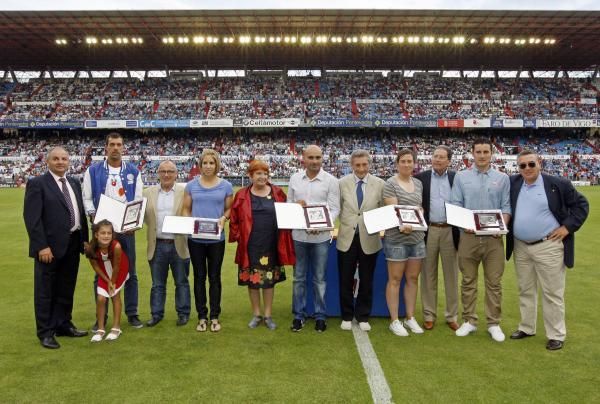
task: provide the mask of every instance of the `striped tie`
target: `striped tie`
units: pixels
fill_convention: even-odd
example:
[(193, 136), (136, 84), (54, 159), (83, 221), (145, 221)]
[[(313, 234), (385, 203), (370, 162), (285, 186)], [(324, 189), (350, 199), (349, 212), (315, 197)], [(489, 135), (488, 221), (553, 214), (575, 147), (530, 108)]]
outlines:
[(70, 193), (66, 184), (66, 180), (64, 177), (59, 179), (59, 180), (62, 184), (62, 192), (68, 207), (70, 216), (70, 228), (73, 228), (75, 224), (75, 213), (71, 198)]

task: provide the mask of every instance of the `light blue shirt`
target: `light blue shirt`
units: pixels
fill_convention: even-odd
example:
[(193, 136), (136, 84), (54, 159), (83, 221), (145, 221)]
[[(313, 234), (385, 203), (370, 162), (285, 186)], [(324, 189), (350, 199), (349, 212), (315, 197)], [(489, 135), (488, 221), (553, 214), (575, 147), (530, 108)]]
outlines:
[(560, 226), (560, 225), (549, 208), (542, 175), (539, 175), (535, 182), (530, 185), (524, 182), (518, 195), (513, 222), (513, 229), (514, 237), (525, 242), (532, 242), (543, 239)]
[(510, 181), (507, 175), (491, 168), (484, 172), (481, 172), (474, 166), (470, 168), (457, 173), (455, 177), (451, 195), (451, 203), (472, 210), (500, 209), (505, 214), (511, 214), (510, 199)]
[[(330, 174), (321, 169), (315, 178), (309, 179), (305, 171), (297, 172), (290, 177), (287, 199), (288, 202), (295, 202), (299, 200), (303, 200), (308, 204), (325, 204), (329, 207), (330, 217), (333, 224), (340, 212), (340, 196), (338, 180)], [(310, 234), (305, 230), (292, 230), (292, 236), (293, 240), (301, 242), (314, 243), (318, 243), (330, 240), (330, 232), (320, 232), (316, 234)]]
[(450, 202), (451, 196), (451, 188), (447, 169), (442, 175), (438, 175), (433, 169), (432, 171), (430, 189), (430, 195), (429, 218), (430, 222), (437, 223), (445, 223), (446, 221), (445, 202)]
[[(233, 188), (230, 182), (223, 179), (215, 186), (211, 188), (206, 188), (201, 185), (199, 180), (199, 176), (188, 182), (185, 188), (185, 192), (191, 195), (192, 201), (192, 217), (219, 219), (224, 214), (225, 204), (225, 199), (233, 194)], [(211, 243), (221, 242), (225, 240), (225, 231), (221, 232), (221, 240), (203, 240), (189, 238), (194, 242)]]

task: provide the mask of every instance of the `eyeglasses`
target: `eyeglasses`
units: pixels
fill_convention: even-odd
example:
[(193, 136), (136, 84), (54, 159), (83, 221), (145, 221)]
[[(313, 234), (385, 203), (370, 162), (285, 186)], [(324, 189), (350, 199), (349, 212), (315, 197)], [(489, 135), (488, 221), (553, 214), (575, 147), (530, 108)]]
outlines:
[(157, 172), (160, 174), (174, 174), (177, 172), (174, 170), (161, 170)]
[(518, 165), (520, 169), (525, 169), (527, 167), (531, 168), (535, 168), (536, 167), (536, 163), (535, 161), (531, 161), (527, 163), (521, 163)]

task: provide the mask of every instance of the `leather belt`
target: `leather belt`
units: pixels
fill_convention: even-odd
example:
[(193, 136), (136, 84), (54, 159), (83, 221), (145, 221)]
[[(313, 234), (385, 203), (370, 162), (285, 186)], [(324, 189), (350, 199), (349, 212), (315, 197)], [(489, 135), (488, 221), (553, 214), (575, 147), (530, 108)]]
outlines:
[(535, 241), (529, 242), (528, 242), (521, 240), (520, 241), (529, 246), (532, 246), (543, 242), (548, 240), (548, 237), (544, 237), (544, 238)]
[(156, 239), (157, 243), (174, 243), (174, 239), (162, 239), (158, 238)]
[(442, 228), (448, 227), (451, 226), (447, 223), (443, 222), (438, 223), (432, 222), (428, 225), (430, 226)]

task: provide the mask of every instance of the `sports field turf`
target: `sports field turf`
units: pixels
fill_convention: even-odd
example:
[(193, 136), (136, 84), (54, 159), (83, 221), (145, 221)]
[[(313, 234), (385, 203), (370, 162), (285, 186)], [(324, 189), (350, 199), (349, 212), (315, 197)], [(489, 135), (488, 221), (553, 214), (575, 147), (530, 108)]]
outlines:
[[(0, 190), (0, 286), (0, 402), (211, 402), (348, 402), (365, 403), (372, 400), (368, 383), (351, 333), (339, 330), (339, 319), (330, 319), (327, 333), (316, 334), (312, 320), (301, 333), (291, 333), (291, 269), (287, 281), (277, 286), (273, 314), (279, 328), (273, 332), (263, 327), (250, 331), (246, 325), (251, 316), (246, 289), (238, 286), (233, 261), (235, 245), (228, 245), (223, 268), (222, 331), (218, 333), (197, 333), (193, 319), (186, 327), (175, 327), (173, 280), (169, 279), (165, 320), (155, 327), (136, 330), (124, 324), (122, 337), (114, 343), (91, 344), (88, 338), (59, 338), (61, 350), (42, 349), (35, 335), (33, 304), (33, 262), (27, 256), (28, 242), (22, 218), (23, 189)], [(591, 216), (576, 237), (576, 268), (568, 273), (566, 294), (568, 338), (563, 351), (547, 352), (540, 309), (537, 337), (517, 341), (493, 342), (483, 327), (474, 335), (458, 339), (441, 321), (433, 331), (407, 338), (397, 337), (387, 330), (388, 321), (383, 318), (373, 319), (369, 337), (388, 381), (394, 402), (502, 402), (579, 403), (600, 402), (600, 347), (598, 336), (600, 325), (600, 274), (598, 268), (600, 257), (600, 187), (580, 189), (590, 200)], [(93, 272), (86, 260), (82, 260), (75, 298), (74, 323), (81, 328), (88, 328), (94, 323)], [(518, 296), (513, 265), (509, 262), (503, 280), (503, 330), (508, 336), (518, 325)], [(150, 274), (145, 256), (145, 235), (142, 230), (137, 237), (140, 317), (144, 322), (149, 319)], [(483, 287), (480, 279), (478, 313), (483, 318)], [(422, 321), (419, 306), (417, 320)]]

